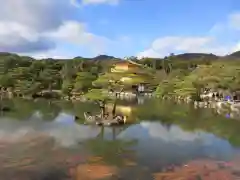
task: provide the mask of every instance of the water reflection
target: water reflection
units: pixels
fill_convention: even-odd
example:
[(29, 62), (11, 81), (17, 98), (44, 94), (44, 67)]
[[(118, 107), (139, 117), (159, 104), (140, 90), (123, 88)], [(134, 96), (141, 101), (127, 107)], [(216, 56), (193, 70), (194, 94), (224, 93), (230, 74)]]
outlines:
[[(133, 118), (135, 123), (121, 127), (112, 128), (89, 126), (83, 125), (83, 120), (75, 121), (74, 115), (81, 115), (85, 111), (90, 109), (99, 110), (91, 104), (69, 104), (69, 102), (56, 102), (47, 111), (44, 102), (35, 103), (26, 101), (22, 102), (13, 102), (14, 112), (6, 113), (0, 119), (0, 167), (4, 167), (0, 172), (0, 176), (6, 179), (12, 179), (21, 176), (22, 179), (33, 179), (39, 176), (39, 179), (47, 179), (43, 176), (44, 172), (48, 178), (63, 179), (71, 178), (80, 179), (87, 176), (89, 179), (110, 178), (106, 174), (113, 174), (128, 178), (136, 178), (139, 176), (146, 179), (152, 179), (152, 174), (158, 172), (163, 171), (166, 167), (174, 165), (183, 166), (187, 163), (195, 160), (202, 159), (209, 161), (231, 161), (240, 155), (240, 140), (239, 136), (240, 128), (240, 122), (232, 119), (228, 119), (221, 116), (216, 116), (211, 110), (205, 109), (196, 110), (189, 105), (176, 105), (169, 103), (163, 103), (147, 100), (142, 104), (121, 102), (118, 108), (129, 107), (131, 111), (122, 111), (122, 113), (128, 113)], [(100, 173), (90, 177), (89, 178), (83, 169), (91, 169)], [(19, 104), (26, 109), (20, 109)]]
[[(172, 158), (180, 162), (183, 160), (182, 158), (190, 159), (195, 157), (209, 157), (214, 158), (214, 157), (226, 159), (230, 158), (234, 154), (240, 150), (234, 149), (228, 141), (220, 139), (215, 136), (211, 134), (202, 132), (203, 131), (195, 132), (186, 132), (177, 126), (172, 126), (169, 130), (159, 123), (148, 122), (144, 122), (139, 125), (132, 127), (132, 129), (128, 129), (119, 137), (124, 138), (138, 138), (138, 145), (141, 147), (138, 147), (138, 153), (143, 154), (148, 160), (151, 155), (153, 159), (160, 159), (166, 161), (164, 162), (172, 163)], [(138, 136), (139, 133), (142, 136)], [(159, 150), (161, 151), (159, 154)]]
[(34, 121), (30, 120), (22, 122), (23, 121), (15, 121), (8, 119), (1, 119), (0, 124), (0, 141), (4, 140), (5, 141), (15, 141), (19, 139), (23, 138), (26, 136), (31, 136), (36, 133), (43, 134), (47, 136), (52, 137), (62, 146), (70, 146), (75, 145), (79, 142), (83, 140), (97, 136), (100, 132), (99, 128), (92, 127), (88, 126), (84, 126), (76, 123), (74, 120), (73, 116), (67, 115), (63, 113), (57, 117), (57, 118), (51, 122), (41, 121)]

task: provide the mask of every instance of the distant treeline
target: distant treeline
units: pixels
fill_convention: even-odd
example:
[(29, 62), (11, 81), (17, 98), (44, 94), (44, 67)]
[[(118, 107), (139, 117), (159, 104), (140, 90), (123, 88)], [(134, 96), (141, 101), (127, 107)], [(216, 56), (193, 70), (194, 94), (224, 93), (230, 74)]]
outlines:
[[(123, 60), (110, 56), (102, 55), (92, 58), (77, 57), (72, 59), (46, 59), (36, 60), (30, 57), (7, 53), (0, 53), (0, 83), (1, 89), (7, 90), (12, 92), (17, 96), (27, 96), (42, 92), (44, 90), (59, 90), (64, 94), (68, 94), (73, 91), (81, 93), (85, 93), (90, 89), (94, 88), (92, 82), (98, 79), (98, 77), (109, 71), (112, 65)], [(159, 80), (159, 85), (156, 92), (159, 96), (176, 94), (185, 95), (195, 95), (199, 89), (205, 87), (229, 89), (233, 91), (239, 89), (240, 71), (239, 73), (240, 64), (240, 60), (238, 60), (238, 51), (237, 53), (224, 57), (219, 57), (212, 54), (203, 54), (195, 53), (176, 55), (171, 54), (171, 55), (162, 59), (158, 58), (144, 58), (139, 60), (134, 57), (130, 57), (129, 59), (152, 69)]]

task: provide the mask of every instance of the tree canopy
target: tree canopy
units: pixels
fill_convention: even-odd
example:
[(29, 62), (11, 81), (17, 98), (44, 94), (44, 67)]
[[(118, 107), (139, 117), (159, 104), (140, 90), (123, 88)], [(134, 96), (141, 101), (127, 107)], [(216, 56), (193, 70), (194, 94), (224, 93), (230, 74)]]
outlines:
[(230, 56), (223, 58), (210, 54), (203, 54), (197, 53), (177, 55), (172, 54), (164, 58), (146, 58), (138, 59), (132, 56), (126, 60), (136, 65), (143, 70), (136, 72), (131, 71), (120, 73), (116, 73), (110, 72), (111, 67), (116, 63), (124, 60), (104, 55), (94, 58), (86, 58), (78, 57), (71, 59), (59, 60), (61, 59), (46, 59), (36, 60), (32, 58), (9, 53), (0, 53), (0, 87), (7, 89), (11, 88), (16, 95), (31, 95), (45, 91), (58, 91), (65, 95), (71, 95), (73, 91), (82, 93), (86, 93), (92, 89), (100, 89), (98, 88), (118, 90), (123, 88), (128, 89), (134, 84), (147, 83), (151, 86), (156, 88), (156, 94), (160, 96), (167, 95), (193, 95), (198, 93), (199, 89), (203, 88), (220, 89), (227, 89), (230, 91), (236, 91), (240, 89), (240, 62), (234, 55), (234, 59)]

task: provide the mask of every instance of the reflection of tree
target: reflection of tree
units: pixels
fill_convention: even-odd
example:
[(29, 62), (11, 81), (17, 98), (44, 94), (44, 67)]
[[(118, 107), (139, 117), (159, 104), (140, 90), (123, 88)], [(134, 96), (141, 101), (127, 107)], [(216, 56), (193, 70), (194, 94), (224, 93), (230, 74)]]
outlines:
[[(240, 131), (240, 122), (234, 120), (230, 120), (218, 115), (214, 115), (210, 109), (193, 109), (192, 105), (180, 104), (180, 105), (165, 101), (165, 102), (147, 100), (144, 104), (135, 106), (129, 118), (133, 117), (137, 117), (142, 120), (153, 120), (161, 122), (164, 125), (170, 128), (171, 125), (175, 124), (179, 126), (186, 131), (193, 131), (200, 130), (211, 133), (228, 140), (231, 144), (236, 146), (240, 146), (240, 137), (238, 136)], [(60, 111), (66, 111), (71, 114), (76, 115), (79, 117), (78, 123), (82, 123), (84, 119), (83, 116), (83, 112), (87, 111), (91, 111), (95, 112), (99, 111), (98, 105), (91, 103), (83, 103), (79, 102), (75, 103), (67, 102), (61, 102), (49, 104), (46, 100), (31, 101), (22, 99), (14, 99), (12, 100), (4, 101), (3, 104), (9, 107), (12, 107), (12, 110), (8, 112), (4, 112), (2, 116), (8, 117), (13, 119), (24, 120), (29, 119), (37, 110), (42, 115), (44, 120), (50, 120), (54, 119), (58, 115)], [(98, 141), (104, 141), (103, 139)]]
[(94, 111), (92, 112), (97, 112), (99, 110), (97, 105), (93, 103), (89, 102), (81, 103), (83, 102), (76, 102), (78, 103), (74, 103), (74, 110), (73, 108), (74, 113), (80, 117), (83, 117), (83, 112), (85, 112), (91, 110), (91, 112)]
[(72, 102), (68, 101), (58, 101), (60, 102), (56, 102), (57, 106), (59, 106), (62, 110), (65, 114), (66, 113), (73, 114), (74, 104)]
[(104, 138), (104, 128), (103, 126), (100, 134), (97, 138), (86, 141), (84, 145), (88, 149), (96, 156), (103, 158), (104, 162), (109, 163), (113, 165), (122, 165), (126, 159), (133, 159), (134, 157), (134, 151), (130, 149), (137, 144), (137, 140), (124, 140), (118, 139), (116, 138), (117, 134), (117, 129), (113, 129), (112, 133), (113, 137), (110, 141)]
[(182, 104), (176, 104), (169, 102), (159, 102), (153, 101), (155, 102), (149, 102), (142, 105), (138, 107), (134, 113), (141, 119), (150, 120), (154, 120), (159, 121), (163, 124), (167, 125), (174, 124), (179, 125), (183, 129), (187, 131), (195, 131), (199, 130), (211, 133), (228, 140), (231, 144), (236, 146), (240, 146), (240, 139), (239, 135), (240, 127), (240, 122), (235, 120), (230, 120), (218, 115), (214, 114), (211, 109), (193, 109), (192, 105)]
[[(116, 140), (117, 136), (122, 132), (128, 128), (129, 126), (126, 125), (122, 127), (114, 127), (110, 128), (112, 129), (112, 140)], [(101, 139), (104, 139), (104, 133), (105, 127), (103, 126), (101, 126), (101, 131), (97, 137)]]
[(25, 120), (29, 118), (33, 114), (36, 109), (35, 103), (34, 103), (31, 101), (26, 100), (22, 99), (12, 99), (14, 100), (10, 100), (3, 103), (6, 104), (11, 108), (11, 111), (7, 112), (4, 112), (3, 116), (4, 116), (15, 119), (20, 120)]
[(12, 109), (12, 110), (3, 114), (4, 116), (9, 117), (15, 119), (22, 120), (26, 120), (31, 117), (32, 117), (33, 114), (38, 111), (44, 120), (52, 120), (57, 117), (59, 113), (61, 110), (59, 107), (52, 103), (53, 104), (50, 104), (46, 101), (45, 100), (41, 100), (36, 102), (28, 100), (20, 99), (14, 99), (7, 102), (6, 102)]
[(36, 107), (38, 111), (39, 111), (42, 116), (42, 119), (45, 120), (52, 120), (56, 118), (59, 114), (61, 110), (56, 104), (52, 103), (48, 103), (48, 101), (42, 100), (44, 101), (40, 101), (36, 103)]
[(61, 101), (56, 103), (58, 107), (60, 107), (63, 113), (64, 112), (78, 117), (77, 123), (81, 124), (84, 123), (84, 118), (83, 113), (90, 110), (94, 112), (97, 112), (99, 109), (97, 105), (93, 103), (89, 102), (81, 103), (83, 102), (77, 102), (73, 103), (68, 101)]

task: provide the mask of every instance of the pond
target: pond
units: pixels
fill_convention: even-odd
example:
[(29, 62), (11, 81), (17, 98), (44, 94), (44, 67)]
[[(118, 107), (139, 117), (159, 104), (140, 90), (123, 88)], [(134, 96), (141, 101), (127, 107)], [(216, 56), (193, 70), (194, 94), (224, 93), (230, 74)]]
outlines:
[[(169, 102), (162, 102), (155, 100), (141, 100), (130, 102), (119, 101), (117, 110), (128, 115), (129, 124), (121, 127), (99, 127), (83, 125), (83, 111), (98, 111), (96, 104), (86, 103), (54, 102), (50, 103), (42, 100), (36, 102), (16, 99), (4, 102), (12, 107), (13, 111), (1, 113), (0, 124), (0, 177), (5, 180), (67, 180), (74, 179), (78, 180), (113, 179), (155, 180), (194, 179), (208, 179), (219, 180), (223, 179), (232, 180), (240, 178), (240, 121), (218, 115), (209, 109), (194, 109), (193, 105), (176, 104)], [(81, 118), (77, 121), (73, 118), (76, 115)]]

